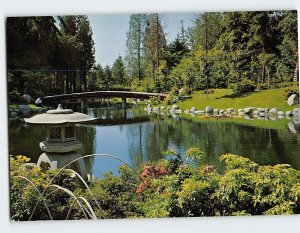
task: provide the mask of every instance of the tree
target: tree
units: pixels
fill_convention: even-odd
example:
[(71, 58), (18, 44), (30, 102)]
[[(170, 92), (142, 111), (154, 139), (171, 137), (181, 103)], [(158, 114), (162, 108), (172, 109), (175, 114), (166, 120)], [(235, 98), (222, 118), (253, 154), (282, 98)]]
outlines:
[(84, 89), (85, 90), (87, 90), (87, 85), (86, 76), (88, 72), (93, 66), (95, 62), (95, 53), (94, 42), (92, 36), (92, 30), (87, 16), (81, 15), (83, 16), (78, 16), (77, 21), (78, 19), (78, 35), (77, 33), (78, 42), (82, 44), (81, 48), (79, 52), (79, 66), (82, 71), (81, 73), (83, 81)]
[(282, 13), (282, 17), (279, 22), (277, 28), (280, 33), (281, 37), (281, 41), (279, 45), (278, 44), (278, 48), (280, 52), (280, 59), (284, 67), (282, 67), (284, 70), (288, 71), (290, 79), (291, 79), (293, 71), (298, 68), (298, 51), (297, 28), (297, 11), (285, 11)]
[(149, 66), (151, 67), (151, 71), (150, 73), (152, 77), (156, 80), (157, 83), (159, 75), (158, 73), (158, 69), (160, 65), (160, 61), (162, 58), (163, 49), (165, 48), (166, 44), (165, 34), (158, 14), (152, 14), (148, 16), (148, 20), (146, 30), (145, 38), (144, 42), (146, 57), (148, 61)]
[(127, 85), (127, 80), (126, 80), (124, 64), (123, 60), (121, 56), (119, 56), (116, 60), (112, 66), (111, 73), (112, 71), (112, 79), (114, 84), (117, 85), (123, 86)]
[(112, 75), (111, 68), (107, 65), (106, 67), (105, 65), (104, 72), (104, 76), (102, 80), (100, 81), (102, 82), (105, 89), (105, 90), (109, 90), (110, 88), (113, 84)]
[(144, 73), (143, 69), (144, 53), (144, 47), (143, 40), (144, 42), (145, 31), (147, 16), (144, 14), (133, 14), (130, 16), (129, 25), (129, 32), (128, 30), (127, 35), (126, 48), (127, 46), (126, 55), (127, 68), (129, 71), (129, 75), (132, 81), (136, 76), (140, 82), (141, 81), (143, 77)]
[[(30, 90), (26, 87), (29, 84), (28, 75), (34, 71), (36, 73), (41, 72), (45, 73), (55, 66), (55, 60), (54, 56), (55, 52), (55, 47), (57, 40), (58, 31), (55, 25), (55, 19), (51, 16), (45, 17), (7, 17), (7, 32), (6, 36), (7, 44), (7, 67), (9, 74), (10, 72), (9, 92), (14, 90), (22, 94), (25, 92), (34, 92), (40, 88), (35, 88), (35, 90)], [(50, 72), (48, 76), (51, 76)]]

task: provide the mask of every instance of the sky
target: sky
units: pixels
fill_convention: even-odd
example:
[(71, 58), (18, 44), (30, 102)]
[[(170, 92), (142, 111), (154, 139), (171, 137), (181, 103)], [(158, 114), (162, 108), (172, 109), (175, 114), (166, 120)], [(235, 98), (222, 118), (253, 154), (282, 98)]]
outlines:
[[(130, 14), (101, 14), (97, 15), (89, 15), (90, 22), (93, 33), (93, 37), (95, 44), (95, 54), (96, 64), (100, 63), (103, 67), (107, 65), (111, 66), (119, 55), (123, 57), (125, 56), (126, 46), (126, 34), (129, 28), (129, 24)], [(166, 37), (168, 43), (174, 40), (179, 32), (181, 26), (180, 21), (183, 20), (185, 29), (193, 25), (192, 21), (195, 17), (196, 13), (168, 13), (164, 14), (159, 14), (163, 25), (165, 29)]]

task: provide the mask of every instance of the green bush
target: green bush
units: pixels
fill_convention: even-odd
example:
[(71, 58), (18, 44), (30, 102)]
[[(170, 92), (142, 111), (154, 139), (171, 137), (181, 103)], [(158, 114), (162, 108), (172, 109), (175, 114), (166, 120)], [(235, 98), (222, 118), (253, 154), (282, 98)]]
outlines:
[[(204, 154), (199, 148), (191, 148), (183, 155), (173, 150), (169, 150), (163, 153), (167, 158), (154, 163), (143, 164), (138, 173), (124, 166), (119, 169), (119, 175), (115, 176), (111, 173), (106, 174), (103, 179), (91, 181), (90, 187), (101, 208), (97, 206), (90, 192), (81, 185), (78, 179), (74, 179), (66, 172), (53, 181), (72, 191), (78, 196), (85, 197), (95, 211), (98, 218), (125, 218), (148, 217), (218, 216), (257, 215), (300, 214), (300, 171), (293, 169), (290, 165), (280, 164), (273, 166), (260, 166), (247, 158), (231, 154), (221, 155), (219, 160), (224, 166), (223, 172), (219, 173), (214, 167), (203, 162)], [(21, 175), (31, 180), (42, 190), (57, 171), (43, 173), (38, 167), (26, 167), (25, 163), (29, 161), (24, 157), (11, 158), (10, 170), (11, 182), (11, 211), (13, 220), (27, 220), (37, 200), (37, 194), (33, 187), (22, 179), (12, 178)], [(60, 191), (47, 194), (47, 201), (55, 219), (64, 219), (71, 203), (70, 198)], [(49, 219), (44, 206), (40, 203), (33, 219), (36, 220)], [(74, 206), (70, 219), (80, 219), (84, 218), (78, 206)]]
[(240, 95), (252, 92), (254, 92), (256, 88), (256, 86), (254, 82), (250, 80), (246, 79), (242, 79), (242, 81), (241, 82), (237, 82), (233, 84), (230, 85), (230, 87), (233, 91), (235, 95), (240, 96)]
[(21, 95), (17, 90), (13, 90), (13, 91), (8, 92), (8, 99), (10, 102), (11, 103), (21, 103), (23, 101), (24, 103), (24, 100)]
[(299, 91), (295, 89), (286, 89), (285, 91), (284, 89), (284, 94), (283, 95), (285, 100), (286, 100), (293, 94), (294, 94), (298, 95), (299, 93)]

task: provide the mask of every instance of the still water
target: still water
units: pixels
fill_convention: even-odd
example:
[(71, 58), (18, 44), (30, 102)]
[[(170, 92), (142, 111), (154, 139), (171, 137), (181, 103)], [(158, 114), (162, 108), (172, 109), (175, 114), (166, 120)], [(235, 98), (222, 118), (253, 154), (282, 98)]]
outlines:
[[(123, 110), (111, 108), (89, 108), (88, 115), (98, 118), (98, 121), (92, 124), (84, 125), (77, 125), (76, 130), (77, 139), (83, 143), (82, 155), (97, 153), (107, 153), (117, 156), (134, 167), (138, 167), (142, 162), (149, 161), (155, 161), (163, 157), (162, 151), (172, 148), (182, 153), (187, 149), (194, 146), (199, 147), (206, 153), (205, 162), (215, 165), (219, 170), (223, 169), (218, 161), (218, 157), (222, 154), (229, 153), (245, 156), (262, 165), (284, 163), (291, 164), (295, 169), (300, 169), (300, 133), (292, 134), (287, 127), (282, 129), (273, 129), (251, 126), (244, 124), (230, 123), (225, 121), (215, 122), (210, 121), (204, 122), (195, 122), (191, 120), (177, 118), (175, 119), (171, 116), (154, 114), (150, 115), (141, 108), (130, 108), (125, 111)], [(39, 142), (44, 140), (46, 134), (45, 127), (29, 125), (20, 120), (9, 120), (9, 152), (13, 155), (21, 154), (31, 158), (31, 162), (36, 162), (41, 152), (39, 146)], [(88, 158), (85, 162), (89, 171), (98, 177), (102, 177), (104, 173), (111, 171), (117, 175), (117, 169), (122, 163), (116, 160), (110, 158), (100, 157)]]

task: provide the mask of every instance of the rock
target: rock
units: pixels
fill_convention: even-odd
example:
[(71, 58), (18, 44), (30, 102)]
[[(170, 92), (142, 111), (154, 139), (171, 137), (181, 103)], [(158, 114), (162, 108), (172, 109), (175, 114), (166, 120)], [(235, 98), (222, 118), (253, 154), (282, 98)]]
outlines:
[(214, 115), (219, 115), (219, 109), (214, 109), (213, 113), (214, 111)]
[(167, 109), (167, 111), (170, 111), (171, 109), (172, 108), (168, 106)]
[(261, 112), (259, 112), (259, 116), (261, 117), (265, 117), (266, 115), (267, 114), (263, 111)]
[(213, 108), (209, 106), (206, 106), (205, 111), (207, 113), (213, 113)]
[(246, 110), (242, 109), (238, 109), (238, 112), (244, 112)]
[(153, 110), (155, 112), (159, 112), (159, 107), (154, 107)]
[(197, 111), (196, 110), (196, 108), (195, 107), (191, 107), (190, 111), (193, 112)]
[(27, 104), (30, 104), (32, 100), (32, 97), (30, 95), (26, 94), (25, 94), (22, 96)]
[(194, 114), (204, 114), (206, 112), (203, 110), (198, 110), (194, 112), (196, 113)]
[(297, 125), (300, 125), (300, 117), (294, 117), (293, 119), (293, 123)]
[(278, 111), (278, 116), (284, 116), (284, 112), (282, 111)]
[(178, 114), (179, 114), (183, 112), (183, 110), (179, 109), (174, 112)]
[(228, 107), (227, 112), (230, 113), (234, 112), (234, 108), (229, 108)]
[(35, 100), (35, 104), (39, 105), (42, 104), (42, 100), (43, 99), (39, 98)]
[(299, 104), (299, 96), (295, 94), (293, 94), (288, 98), (287, 102), (289, 106), (290, 105), (291, 106), (292, 105)]
[(269, 108), (265, 108), (265, 112), (268, 113), (269, 112)]
[(272, 115), (278, 114), (278, 108), (272, 108), (269, 110), (269, 114)]
[(244, 112), (247, 114), (250, 114), (254, 111), (255, 107), (246, 107), (248, 108), (244, 108)]
[(257, 108), (256, 110), (260, 112), (265, 112), (265, 108)]
[(165, 108), (165, 106), (161, 106), (160, 109), (160, 110), (164, 110)]
[(184, 111), (185, 114), (189, 114), (190, 112), (190, 110), (188, 109)]
[(293, 111), (293, 115), (296, 116), (300, 116), (300, 108), (294, 108)]
[(219, 112), (220, 115), (224, 114), (225, 110), (224, 112), (224, 109), (221, 109)]
[(275, 115), (269, 115), (269, 119), (273, 120), (274, 121), (278, 120), (278, 115), (277, 114)]
[(248, 120), (252, 120), (254, 119), (249, 116), (249, 115), (245, 115), (244, 119)]
[(289, 129), (291, 133), (296, 134), (297, 132), (295, 124), (293, 122), (289, 122), (288, 125), (288, 129)]
[(172, 109), (179, 109), (179, 106), (177, 104), (173, 104)]
[(148, 112), (151, 112), (152, 110), (151, 106), (150, 108), (149, 106), (147, 109)]
[(259, 111), (256, 110), (253, 112), (254, 116), (258, 116), (259, 115)]
[(179, 115), (177, 114), (172, 114), (173, 119), (178, 120), (179, 119)]
[(19, 116), (17, 115), (19, 114), (13, 111), (11, 113), (10, 111), (10, 116), (13, 117)]
[(293, 112), (291, 111), (286, 111), (286, 116), (293, 116)]
[(27, 116), (31, 113), (31, 109), (26, 105), (19, 105), (19, 109), (21, 114), (25, 116)]

